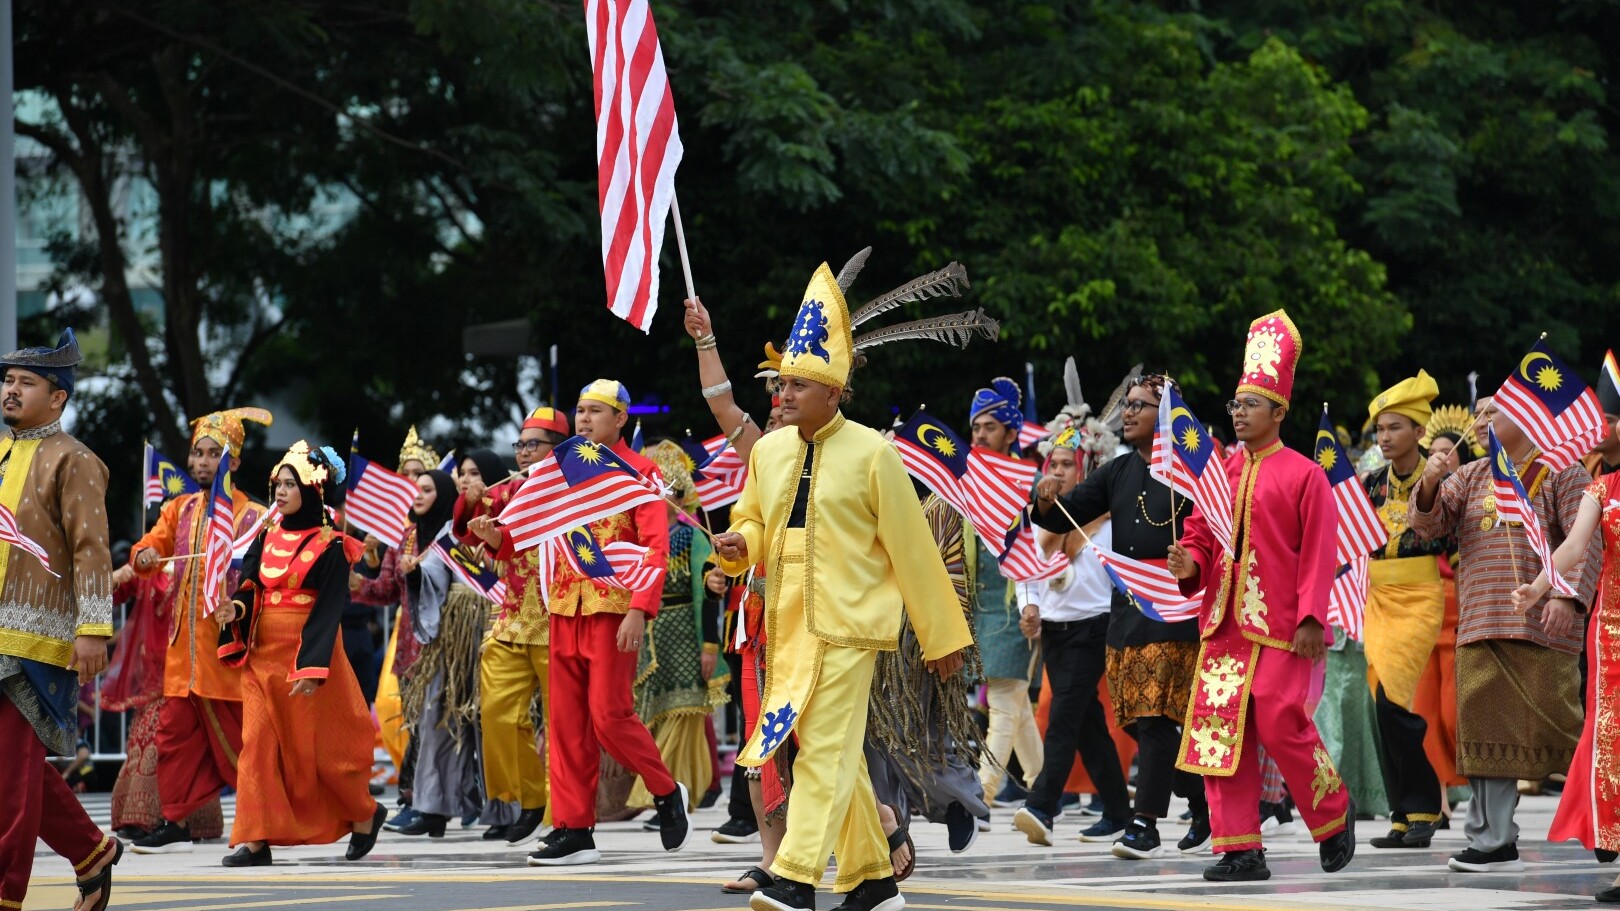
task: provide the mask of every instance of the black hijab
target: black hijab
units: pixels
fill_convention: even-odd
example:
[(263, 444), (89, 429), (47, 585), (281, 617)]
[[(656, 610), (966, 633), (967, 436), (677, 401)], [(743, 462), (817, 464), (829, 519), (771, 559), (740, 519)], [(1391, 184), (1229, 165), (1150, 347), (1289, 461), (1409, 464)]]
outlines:
[(483, 484), (487, 487), (493, 487), (506, 479), (508, 472), (502, 460), (492, 451), (486, 449), (472, 450), (459, 459), (457, 464), (458, 468), (470, 460), (476, 465), (482, 477)]
[(301, 497), (301, 506), (295, 514), (281, 516), (280, 524), (283, 529), (289, 531), (299, 531), (320, 526), (326, 515), (320, 490), (316, 486), (303, 484), (300, 480), (298, 484)]
[(436, 493), (435, 500), (426, 513), (420, 516), (413, 509), (409, 516), (415, 525), (416, 555), (424, 555), (444, 526), (453, 518), (457, 494), (455, 482), (448, 473), (440, 470), (430, 470), (424, 474), (432, 479)]

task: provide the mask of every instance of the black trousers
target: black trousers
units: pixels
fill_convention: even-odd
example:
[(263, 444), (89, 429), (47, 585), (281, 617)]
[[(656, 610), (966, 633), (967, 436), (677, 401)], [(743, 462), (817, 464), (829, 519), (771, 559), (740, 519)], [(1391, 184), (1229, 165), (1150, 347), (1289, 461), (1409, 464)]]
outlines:
[(1440, 817), (1440, 787), (1437, 775), (1430, 763), (1423, 747), (1427, 726), (1424, 718), (1390, 702), (1381, 683), (1375, 694), (1375, 711), (1380, 737), (1381, 766), (1393, 822), (1423, 821), (1436, 822)]
[(1027, 798), (1028, 805), (1049, 815), (1055, 813), (1078, 749), (1082, 763), (1099, 791), (1106, 818), (1122, 822), (1130, 819), (1130, 804), (1126, 782), (1096, 689), (1106, 670), (1106, 639), (1109, 617), (1105, 614), (1086, 620), (1058, 623), (1043, 621), (1041, 634), (1043, 658), (1052, 692), (1049, 721), (1045, 738), (1043, 768)]
[(1208, 819), (1209, 813), (1202, 777), (1176, 768), (1181, 742), (1181, 720), (1162, 716), (1136, 718), (1126, 729), (1139, 745), (1137, 768), (1136, 813), (1156, 819), (1167, 817), (1172, 793), (1187, 799), (1195, 819)]

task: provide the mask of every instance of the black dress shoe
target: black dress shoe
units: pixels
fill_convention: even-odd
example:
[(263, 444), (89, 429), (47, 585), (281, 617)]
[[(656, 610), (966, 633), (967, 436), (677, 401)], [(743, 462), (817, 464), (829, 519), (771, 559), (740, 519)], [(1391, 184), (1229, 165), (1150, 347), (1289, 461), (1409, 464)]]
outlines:
[(442, 838), (445, 834), (448, 817), (441, 814), (421, 813), (417, 818), (397, 830), (398, 834), (410, 836), (417, 836), (426, 835), (433, 838)]
[(1613, 863), (1620, 858), (1620, 853), (1600, 848), (1594, 849), (1594, 855), (1597, 861), (1601, 864), (1608, 864)]
[(273, 860), (269, 844), (257, 852), (251, 851), (246, 845), (242, 845), (233, 853), (222, 858), (223, 866), (235, 868), (240, 867), (270, 866)]
[(1343, 869), (1353, 858), (1356, 846), (1355, 837), (1355, 819), (1356, 807), (1352, 798), (1347, 807), (1344, 829), (1319, 843), (1319, 856), (1322, 869), (1326, 872), (1332, 873)]
[(896, 911), (904, 907), (905, 903), (899, 892), (896, 881), (893, 877), (878, 880), (865, 880), (846, 895), (845, 900), (833, 911)]
[(750, 911), (815, 911), (815, 889), (813, 885), (778, 877), (773, 885), (761, 889), (750, 896)]
[(357, 861), (366, 856), (373, 848), (382, 830), (382, 826), (387, 818), (387, 811), (381, 804), (377, 804), (372, 819), (371, 832), (363, 833), (356, 831), (352, 833), (345, 855), (348, 861)]
[(1596, 902), (1603, 903), (1620, 903), (1620, 886), (1612, 886), (1598, 892), (1594, 897)]
[(1268, 880), (1271, 875), (1264, 856), (1264, 849), (1249, 849), (1247, 850), (1227, 852), (1220, 855), (1216, 863), (1203, 871), (1204, 878), (1209, 881), (1226, 882), (1243, 882)]

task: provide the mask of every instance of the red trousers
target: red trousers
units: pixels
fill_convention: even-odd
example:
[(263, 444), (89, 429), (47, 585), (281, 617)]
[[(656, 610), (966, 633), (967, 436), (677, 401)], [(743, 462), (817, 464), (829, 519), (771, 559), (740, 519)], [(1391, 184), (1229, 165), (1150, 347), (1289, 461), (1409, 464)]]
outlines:
[(550, 616), (551, 729), (547, 739), (551, 778), (551, 807), (554, 825), (559, 828), (590, 828), (594, 826), (601, 750), (606, 750), (617, 763), (640, 777), (651, 794), (662, 797), (677, 789), (651, 736), (633, 708), (632, 688), (638, 653), (618, 651), (615, 636), (624, 616), (616, 614), (594, 614), (585, 616)]
[(163, 819), (182, 824), (200, 808), (218, 797), (223, 787), (236, 787), (238, 758), (242, 748), (242, 706), (240, 702), (204, 699), (193, 694), (183, 698), (173, 697), (164, 700), (159, 719), (157, 779)]
[(59, 773), (46, 762), (46, 748), (29, 723), (7, 696), (0, 692), (0, 764), (5, 770), (5, 783), (0, 789), (0, 909), (19, 909), (27, 891), (38, 838), (74, 866), (75, 875), (82, 875), (115, 844), (97, 828)]
[[(1215, 853), (1261, 848), (1259, 805), (1264, 774), (1263, 755), (1274, 761), (1314, 839), (1319, 842), (1345, 829), (1349, 792), (1336, 771), (1306, 707), (1313, 675), (1313, 663), (1282, 649), (1261, 646), (1256, 660), (1240, 759), (1232, 777), (1205, 776), (1204, 783), (1210, 807)], [(1234, 634), (1228, 621), (1217, 635)]]

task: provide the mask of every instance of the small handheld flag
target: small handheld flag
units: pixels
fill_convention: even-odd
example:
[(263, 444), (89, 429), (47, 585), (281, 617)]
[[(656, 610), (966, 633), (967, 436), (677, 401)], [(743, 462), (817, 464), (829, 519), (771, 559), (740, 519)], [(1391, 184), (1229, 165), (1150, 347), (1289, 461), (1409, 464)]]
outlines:
[(1190, 598), (1182, 594), (1178, 582), (1166, 567), (1143, 561), (1100, 548), (1092, 548), (1113, 583), (1145, 617), (1159, 622), (1172, 623), (1195, 618), (1198, 614), (1203, 594), (1202, 589)]
[(172, 497), (196, 492), (201, 489), (190, 476), (180, 469), (176, 462), (156, 450), (148, 442), (144, 447), (145, 484), (143, 505), (149, 507)]
[(1340, 444), (1324, 403), (1315, 449), (1315, 458), (1327, 475), (1337, 507), (1338, 523), (1335, 565), (1345, 565), (1360, 557), (1365, 557), (1388, 543), (1389, 534), (1356, 474), (1353, 465)]
[(1541, 460), (1553, 472), (1561, 471), (1576, 463), (1605, 437), (1607, 429), (1597, 395), (1578, 375), (1548, 349), (1543, 338), (1537, 341), (1497, 392), (1493, 401), (1498, 411), (1520, 428), (1542, 453)]
[(231, 564), (235, 541), (233, 495), (227, 454), (221, 457), (209, 498), (204, 521), (206, 537), (204, 555), (204, 569), (201, 587), (204, 616), (211, 615), (219, 597), (225, 594), (224, 587)]
[(1531, 548), (1542, 563), (1551, 584), (1552, 591), (1561, 596), (1577, 597), (1576, 591), (1557, 571), (1551, 548), (1530, 502), (1528, 495), (1513, 461), (1501, 447), (1492, 429), (1488, 431), (1488, 457), (1491, 461), (1498, 524), (1509, 522), (1520, 522)]
[(612, 450), (576, 435), (565, 440), (531, 469), (531, 473), (496, 520), (510, 531), (514, 548), (521, 550), (531, 548), (577, 527), (652, 502), (662, 502), (663, 496), (657, 485), (639, 473)]
[(1150, 465), (1150, 475), (1178, 493), (1193, 499), (1217, 540), (1229, 555), (1233, 553), (1232, 535), (1233, 503), (1231, 485), (1222, 462), (1217, 455), (1217, 443), (1186, 405), (1174, 383), (1165, 381), (1154, 437)]

